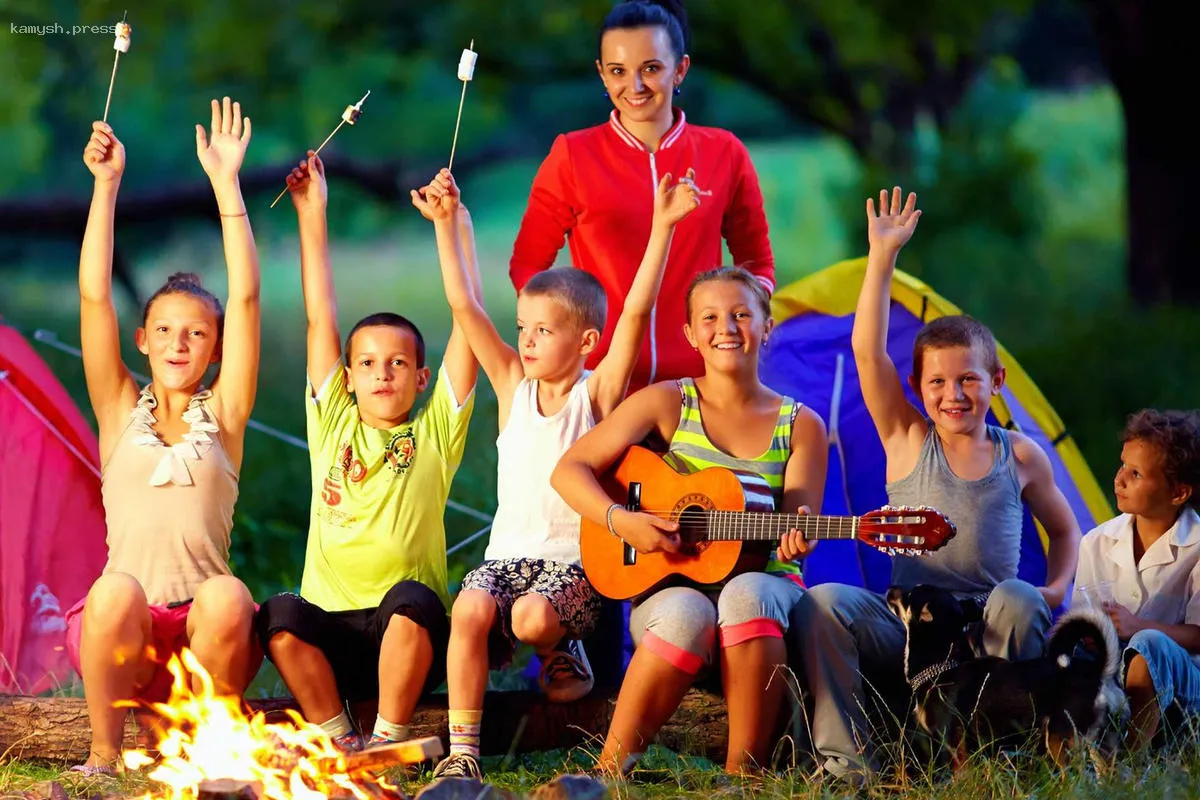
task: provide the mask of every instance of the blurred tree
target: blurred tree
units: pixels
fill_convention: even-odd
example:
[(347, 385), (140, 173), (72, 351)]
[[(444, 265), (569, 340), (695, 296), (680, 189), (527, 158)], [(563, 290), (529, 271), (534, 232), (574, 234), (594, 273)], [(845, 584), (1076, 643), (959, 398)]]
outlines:
[(1165, 3), (1134, 0), (1083, 0), (1098, 38), (1102, 58), (1122, 103), (1125, 120), (1125, 153), (1127, 174), (1128, 284), (1135, 299), (1141, 303), (1178, 302), (1200, 306), (1200, 272), (1196, 268), (1192, 232), (1193, 192), (1200, 183), (1200, 161), (1190, 127), (1182, 122), (1177, 98), (1165, 93), (1170, 85), (1181, 89), (1191, 69), (1192, 29), (1180, 19), (1176, 7)]

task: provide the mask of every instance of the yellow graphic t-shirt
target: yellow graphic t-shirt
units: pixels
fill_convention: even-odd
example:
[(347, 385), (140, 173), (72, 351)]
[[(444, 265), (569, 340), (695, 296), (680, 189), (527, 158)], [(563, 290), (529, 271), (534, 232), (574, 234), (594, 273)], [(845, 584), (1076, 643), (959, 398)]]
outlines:
[(346, 389), (344, 370), (338, 365), (314, 397), (310, 387), (307, 398), (307, 429), (313, 485), (310, 526), (300, 595), (329, 612), (377, 607), (390, 587), (403, 580), (417, 580), (435, 591), (449, 610), (444, 513), (451, 483), (462, 457), (474, 401), (473, 391), (460, 406), (444, 369), (440, 370), (430, 398), (412, 421), (384, 431), (362, 423), (354, 398)]

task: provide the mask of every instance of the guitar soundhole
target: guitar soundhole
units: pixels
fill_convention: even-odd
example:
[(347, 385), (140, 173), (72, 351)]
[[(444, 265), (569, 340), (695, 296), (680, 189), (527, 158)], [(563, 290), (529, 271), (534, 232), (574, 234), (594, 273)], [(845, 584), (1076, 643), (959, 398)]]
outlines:
[(679, 530), (681, 541), (681, 553), (692, 556), (701, 554), (708, 547), (708, 521), (709, 513), (714, 507), (713, 502), (703, 495), (690, 495), (680, 499), (673, 511), (673, 516), (679, 524)]

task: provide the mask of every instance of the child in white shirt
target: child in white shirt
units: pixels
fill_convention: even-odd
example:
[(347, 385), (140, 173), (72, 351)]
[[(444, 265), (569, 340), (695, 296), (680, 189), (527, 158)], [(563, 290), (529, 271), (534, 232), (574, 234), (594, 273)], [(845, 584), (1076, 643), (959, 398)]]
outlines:
[(1131, 707), (1131, 724), (1125, 739), (1131, 751), (1146, 747), (1159, 729), (1164, 713), (1173, 706), (1184, 713), (1200, 713), (1200, 518), (1195, 510), (1200, 502), (1200, 411), (1161, 411), (1146, 409), (1131, 416), (1123, 434), (1122, 462), (1114, 481), (1119, 516), (1094, 528), (1082, 541), (1072, 603), (1087, 602), (1087, 597), (1098, 598), (1125, 644), (1123, 682)]

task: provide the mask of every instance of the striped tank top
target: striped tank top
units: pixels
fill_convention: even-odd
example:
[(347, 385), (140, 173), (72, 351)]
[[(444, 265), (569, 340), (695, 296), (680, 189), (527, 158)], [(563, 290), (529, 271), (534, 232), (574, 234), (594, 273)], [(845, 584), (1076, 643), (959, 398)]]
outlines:
[[(770, 489), (775, 509), (782, 510), (785, 468), (790, 455), (793, 423), (801, 405), (791, 397), (784, 396), (769, 447), (760, 456), (750, 459), (737, 458), (721, 450), (708, 439), (702, 421), (699, 395), (693, 378), (684, 378), (676, 381), (682, 397), (679, 423), (663, 460), (680, 473), (689, 474), (711, 467), (720, 467), (760, 475)], [(798, 564), (779, 562), (773, 548), (765, 571), (799, 580), (801, 571)]]

